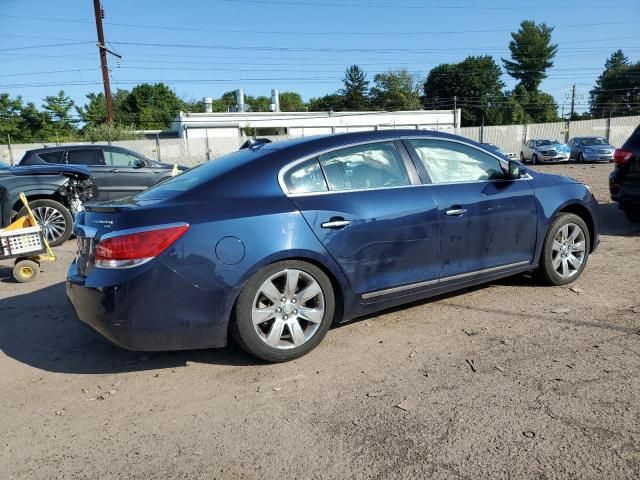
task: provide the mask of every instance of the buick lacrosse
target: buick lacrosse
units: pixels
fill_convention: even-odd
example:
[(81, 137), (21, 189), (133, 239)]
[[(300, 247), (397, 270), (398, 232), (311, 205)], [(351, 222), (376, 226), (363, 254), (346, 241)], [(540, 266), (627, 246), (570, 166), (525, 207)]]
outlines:
[(538, 173), (472, 140), (444, 133), (414, 130), (383, 130), (312, 137), (271, 143), (255, 140), (239, 151), (201, 165), (134, 196), (117, 201), (89, 204), (76, 220), (78, 255), (69, 269), (66, 288), (80, 320), (123, 348), (148, 351), (224, 347), (232, 336), (248, 353), (268, 361), (286, 361), (307, 353), (319, 344), (331, 325), (394, 306), (525, 272), (535, 272), (542, 283), (561, 286), (579, 278), (598, 242), (597, 202), (587, 187), (568, 177)]

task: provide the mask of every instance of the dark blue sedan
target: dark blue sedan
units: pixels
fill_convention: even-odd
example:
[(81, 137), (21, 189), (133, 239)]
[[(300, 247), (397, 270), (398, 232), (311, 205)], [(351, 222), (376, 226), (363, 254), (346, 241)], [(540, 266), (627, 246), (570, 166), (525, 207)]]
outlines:
[(249, 147), (190, 170), (133, 197), (114, 202), (89, 205), (77, 219), (78, 255), (68, 271), (67, 293), (80, 319), (120, 346), (137, 351), (225, 347), (231, 334), (246, 351), (268, 361), (284, 361), (299, 357), (318, 345), (332, 324), (405, 303), (532, 270), (547, 284), (562, 285), (577, 280), (598, 243), (597, 201), (585, 186), (567, 177), (537, 173), (470, 140), (442, 133), (410, 130), (390, 130), (315, 137), (265, 144), (253, 141)]

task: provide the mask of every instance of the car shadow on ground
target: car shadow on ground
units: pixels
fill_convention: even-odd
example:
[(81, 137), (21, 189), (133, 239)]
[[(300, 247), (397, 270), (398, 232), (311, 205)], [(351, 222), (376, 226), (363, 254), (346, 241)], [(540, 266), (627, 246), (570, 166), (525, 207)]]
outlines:
[(189, 362), (236, 366), (260, 364), (232, 343), (227, 348), (173, 352), (131, 352), (110, 344), (87, 326), (78, 321), (66, 297), (64, 281), (35, 291), (2, 299), (0, 306), (0, 349), (6, 355), (22, 363), (48, 371), (64, 373), (89, 374), (119, 373), (124, 372), (182, 367)]
[(601, 222), (601, 235), (624, 236), (640, 236), (640, 224), (633, 223), (626, 218), (623, 212), (619, 207), (617, 203), (599, 203), (599, 210)]

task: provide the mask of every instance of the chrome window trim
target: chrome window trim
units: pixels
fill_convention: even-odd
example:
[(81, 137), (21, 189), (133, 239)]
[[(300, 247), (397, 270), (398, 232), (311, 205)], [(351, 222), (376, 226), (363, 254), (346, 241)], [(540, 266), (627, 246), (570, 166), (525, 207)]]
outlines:
[[(318, 192), (307, 192), (295, 193), (289, 192), (284, 181), (284, 174), (297, 165), (315, 157), (338, 150), (363, 145), (377, 143), (386, 143), (393, 142), (397, 140), (437, 140), (445, 142), (452, 142), (462, 144), (489, 155), (499, 161), (504, 171), (505, 165), (508, 169), (508, 161), (499, 157), (492, 153), (481, 149), (469, 143), (455, 139), (427, 136), (413, 137), (415, 136), (402, 136), (393, 138), (364, 141), (330, 148), (316, 152), (291, 162), (281, 168), (278, 174), (278, 182), (281, 189), (286, 196), (291, 197), (298, 197), (333, 194), (348, 193), (377, 190), (387, 190), (403, 188), (420, 187), (429, 187), (445, 185), (454, 185), (494, 182), (500, 182), (527, 181), (533, 178), (527, 171), (525, 176), (515, 179), (473, 180), (462, 182), (432, 183), (427, 184), (421, 183), (389, 187), (375, 187), (363, 189), (337, 190), (330, 190)], [(407, 171), (410, 181), (412, 181), (411, 177)]]
[(491, 273), (518, 267), (522, 267), (526, 265), (530, 265), (530, 261), (523, 261), (474, 271), (433, 280), (424, 281), (406, 285), (366, 293), (361, 296), (364, 300), (390, 294), (427, 286), (440, 284), (444, 282), (448, 282), (485, 274)]

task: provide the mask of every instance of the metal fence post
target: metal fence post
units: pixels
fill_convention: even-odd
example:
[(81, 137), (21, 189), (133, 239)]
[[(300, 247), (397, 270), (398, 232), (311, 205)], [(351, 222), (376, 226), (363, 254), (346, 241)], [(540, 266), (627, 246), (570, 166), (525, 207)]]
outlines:
[(8, 134), (7, 133), (8, 146), (10, 158), (10, 162), (11, 166), (14, 166), (14, 160), (11, 143), (10, 135)]
[(610, 114), (608, 118), (607, 117), (606, 130), (606, 139), (608, 143), (610, 143), (611, 125), (611, 111)]
[(156, 149), (157, 159), (160, 163), (161, 161), (161, 153), (160, 146), (159, 133), (156, 133), (156, 140), (155, 138), (156, 144)]

